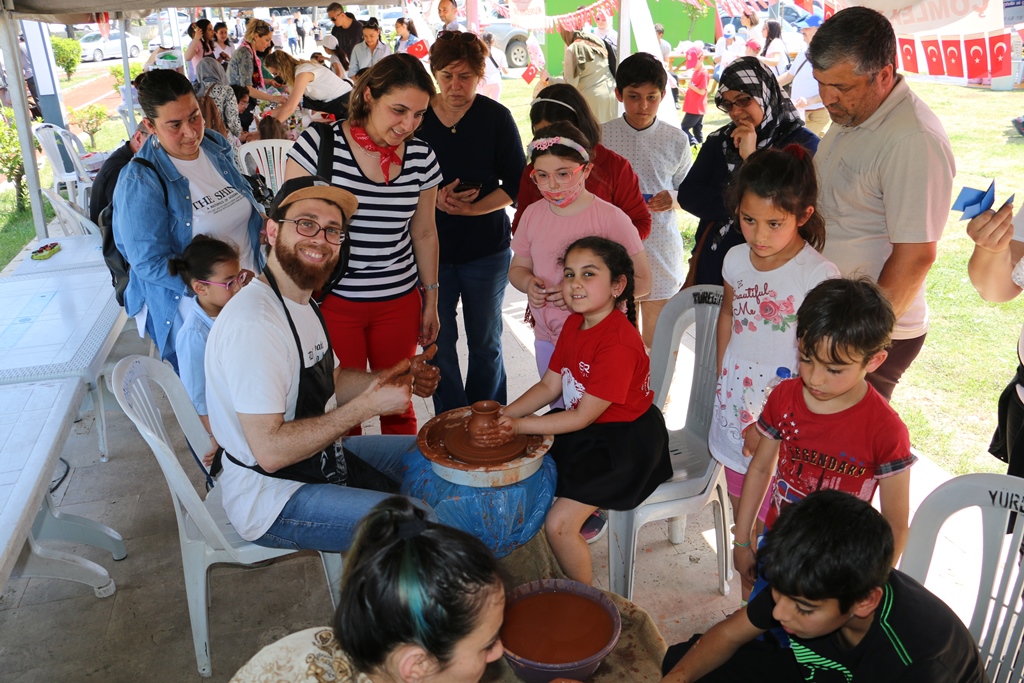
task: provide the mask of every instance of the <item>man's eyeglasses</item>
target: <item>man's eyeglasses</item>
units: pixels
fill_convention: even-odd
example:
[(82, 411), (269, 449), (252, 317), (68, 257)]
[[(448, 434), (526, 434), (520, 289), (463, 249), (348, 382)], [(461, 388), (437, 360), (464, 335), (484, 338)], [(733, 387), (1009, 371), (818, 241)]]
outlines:
[(448, 41), (457, 40), (467, 43), (472, 43), (478, 40), (477, 35), (471, 32), (453, 31), (442, 31), (437, 35), (438, 40)]
[(254, 272), (247, 270), (241, 270), (237, 275), (226, 282), (217, 282), (201, 280), (196, 280), (196, 282), (214, 286), (223, 287), (229, 291), (236, 292), (249, 283), (254, 277)]
[(277, 222), (284, 223), (290, 222), (295, 223), (297, 233), (306, 237), (315, 237), (323, 230), (324, 239), (330, 244), (337, 245), (342, 244), (347, 238), (346, 232), (343, 228), (323, 227), (318, 223), (312, 220), (306, 219), (282, 219)]
[(717, 108), (727, 114), (730, 112), (733, 107), (746, 108), (754, 98), (746, 94), (738, 96), (734, 101), (725, 100), (724, 97), (716, 103)]
[(570, 183), (576, 174), (586, 166), (586, 164), (580, 164), (579, 166), (569, 169), (562, 169), (550, 174), (546, 172), (535, 170), (531, 172), (530, 176), (536, 185), (549, 185), (552, 178), (556, 180), (559, 185)]

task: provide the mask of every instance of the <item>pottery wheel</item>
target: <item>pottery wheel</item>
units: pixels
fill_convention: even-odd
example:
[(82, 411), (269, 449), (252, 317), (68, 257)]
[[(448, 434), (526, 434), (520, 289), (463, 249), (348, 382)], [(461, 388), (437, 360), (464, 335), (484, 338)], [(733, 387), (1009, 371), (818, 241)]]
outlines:
[(480, 447), (472, 443), (464, 421), (451, 426), (445, 436), (444, 443), (450, 455), (457, 459), (470, 464), (487, 465), (501, 464), (518, 458), (526, 451), (528, 438), (524, 435), (516, 436), (506, 444), (496, 447)]

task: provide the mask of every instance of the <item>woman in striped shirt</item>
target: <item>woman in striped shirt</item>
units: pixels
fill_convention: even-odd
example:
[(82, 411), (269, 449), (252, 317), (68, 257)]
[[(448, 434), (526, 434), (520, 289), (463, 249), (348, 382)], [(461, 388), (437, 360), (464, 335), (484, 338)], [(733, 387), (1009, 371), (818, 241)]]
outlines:
[[(438, 245), (434, 211), (437, 187), (443, 176), (430, 146), (413, 137), (436, 91), (432, 80), (418, 59), (408, 54), (386, 56), (359, 79), (350, 98), (350, 119), (334, 125), (332, 183), (355, 194), (360, 204), (349, 225), (350, 255), (347, 271), (321, 306), (332, 342), (343, 368), (383, 370), (415, 354), (417, 344), (425, 347), (433, 343), (439, 329), (437, 307)], [(313, 127), (302, 134), (289, 154), (286, 178), (316, 174), (320, 133)], [(380, 417), (383, 434), (417, 434), (417, 423), (411, 402), (403, 414)]]

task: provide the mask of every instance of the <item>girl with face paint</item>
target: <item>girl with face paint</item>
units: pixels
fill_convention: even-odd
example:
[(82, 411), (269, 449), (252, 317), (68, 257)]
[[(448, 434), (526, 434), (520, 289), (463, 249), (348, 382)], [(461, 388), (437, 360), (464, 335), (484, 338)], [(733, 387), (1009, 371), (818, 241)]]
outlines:
[(586, 180), (592, 169), (593, 150), (584, 134), (569, 122), (560, 122), (537, 130), (528, 151), (533, 168), (530, 177), (545, 200), (533, 203), (525, 210), (512, 242), (513, 255), (508, 276), (512, 285), (529, 296), (528, 320), (534, 323), (536, 357), (540, 377), (544, 376), (564, 321), (570, 314), (562, 292), (563, 266), (561, 259), (570, 243), (583, 237), (604, 237), (624, 246), (634, 264), (635, 298), (639, 299), (650, 292), (651, 274), (644, 248), (634, 225), (622, 210), (591, 193), (586, 187)]

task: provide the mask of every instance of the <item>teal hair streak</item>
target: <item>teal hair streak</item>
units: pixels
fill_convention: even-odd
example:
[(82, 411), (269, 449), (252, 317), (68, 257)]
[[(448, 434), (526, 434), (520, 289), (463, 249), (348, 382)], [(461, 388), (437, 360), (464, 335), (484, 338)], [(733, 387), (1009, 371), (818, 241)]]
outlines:
[(425, 647), (427, 642), (430, 631), (425, 614), (429, 601), (417, 570), (417, 561), (414, 543), (410, 541), (405, 543), (398, 581), (399, 598), (408, 611), (415, 629), (416, 638), (419, 644)]

